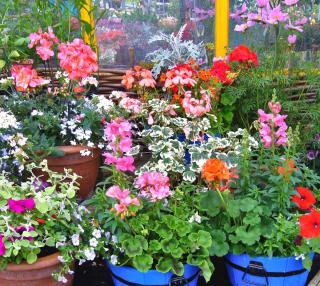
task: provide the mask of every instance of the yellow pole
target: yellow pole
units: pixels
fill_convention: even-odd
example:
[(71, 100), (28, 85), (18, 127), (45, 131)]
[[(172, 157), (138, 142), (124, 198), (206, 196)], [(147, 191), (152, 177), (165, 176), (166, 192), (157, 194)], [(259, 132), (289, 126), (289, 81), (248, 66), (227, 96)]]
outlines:
[(91, 26), (91, 31), (88, 33), (84, 27), (83, 31), (83, 38), (86, 44), (88, 44), (92, 46), (97, 50), (95, 27), (93, 10), (92, 1), (90, 0), (84, 0), (82, 4), (81, 3), (80, 14), (80, 19)]
[(216, 57), (220, 58), (221, 57), (225, 57), (227, 53), (228, 47), (229, 25), (229, 4), (230, 0), (216, 0), (215, 3), (215, 11), (216, 9), (215, 18), (215, 41)]

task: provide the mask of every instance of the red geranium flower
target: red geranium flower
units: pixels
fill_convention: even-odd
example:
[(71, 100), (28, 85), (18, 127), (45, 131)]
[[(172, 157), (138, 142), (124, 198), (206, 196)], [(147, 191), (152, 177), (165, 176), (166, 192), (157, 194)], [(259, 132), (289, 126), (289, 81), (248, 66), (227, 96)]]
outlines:
[(316, 199), (312, 192), (307, 188), (303, 187), (297, 187), (296, 189), (299, 194), (300, 195), (294, 195), (291, 197), (291, 201), (295, 202), (301, 210), (307, 210), (311, 209), (312, 205), (316, 202)]
[(230, 84), (233, 82), (234, 78), (231, 77), (232, 70), (230, 66), (225, 62), (221, 60), (219, 60), (214, 63), (210, 71), (212, 75), (218, 77), (222, 83)]
[(312, 238), (319, 237), (320, 235), (320, 212), (314, 209), (312, 209), (310, 213), (300, 217), (300, 235), (305, 238)]
[(251, 65), (258, 66), (258, 58), (255, 52), (250, 50), (247, 46), (243, 45), (241, 45), (237, 47), (230, 53), (229, 57), (229, 61), (232, 62), (234, 62), (243, 63)]

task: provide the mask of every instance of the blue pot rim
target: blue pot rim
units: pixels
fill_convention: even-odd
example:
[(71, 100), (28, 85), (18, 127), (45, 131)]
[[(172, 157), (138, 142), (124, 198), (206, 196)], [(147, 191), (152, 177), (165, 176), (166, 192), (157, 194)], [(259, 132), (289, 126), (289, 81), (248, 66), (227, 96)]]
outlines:
[[(108, 267), (112, 268), (116, 268), (118, 269), (120, 268), (124, 269), (133, 270), (140, 272), (140, 271), (135, 268), (131, 266), (123, 265), (125, 266), (114, 265), (111, 263), (106, 259), (104, 259)], [(195, 269), (200, 269), (198, 268), (200, 267), (189, 264), (184, 264), (184, 267), (187, 267), (185, 266)], [(160, 272), (154, 269), (151, 269), (147, 272), (144, 273), (154, 272), (158, 273)], [(170, 272), (165, 272), (168, 273), (173, 273), (169, 271)], [(164, 272), (163, 274), (165, 274)]]
[[(274, 260), (281, 259), (292, 259), (301, 260), (301, 258), (297, 259), (296, 258), (298, 257), (294, 256), (271, 256), (273, 257), (265, 256), (250, 256), (249, 254), (245, 253), (239, 254), (239, 255), (231, 253), (228, 253), (226, 256), (226, 257), (231, 256), (237, 256), (235, 257), (245, 256), (249, 257), (253, 259), (271, 259), (269, 260), (276, 259)], [(313, 252), (308, 254), (312, 257), (316, 254)]]

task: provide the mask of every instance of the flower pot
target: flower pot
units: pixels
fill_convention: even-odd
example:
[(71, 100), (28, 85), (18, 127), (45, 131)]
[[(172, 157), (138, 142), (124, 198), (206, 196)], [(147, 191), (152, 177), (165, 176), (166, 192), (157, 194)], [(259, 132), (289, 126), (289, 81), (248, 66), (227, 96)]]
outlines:
[(0, 285), (7, 286), (60, 286), (64, 285), (68, 286), (72, 286), (73, 276), (65, 277), (69, 280), (66, 284), (57, 282), (52, 276), (52, 273), (58, 271), (61, 266), (60, 262), (58, 260), (59, 252), (51, 255), (44, 257), (38, 259), (36, 263), (30, 265), (25, 262), (18, 265), (14, 264), (9, 264), (7, 268), (0, 272)]
[[(296, 257), (275, 257), (271, 258), (267, 257), (251, 257), (246, 254), (239, 255), (229, 254), (226, 257), (226, 263), (229, 279), (232, 286), (247, 286), (251, 285), (264, 286), (305, 286), (309, 272), (303, 267), (301, 259), (296, 259)], [(310, 257), (313, 258), (313, 253)]]
[(175, 279), (182, 281), (174, 285), (181, 285), (196, 286), (199, 278), (200, 270), (198, 267), (190, 265), (185, 265), (185, 271), (183, 277), (176, 277), (172, 272), (165, 273), (161, 273), (155, 270), (151, 270), (144, 273), (137, 270), (131, 267), (123, 266), (115, 266), (111, 264), (107, 261), (108, 266), (115, 286), (141, 285), (152, 286), (154, 285), (159, 286), (163, 286), (172, 285)]
[[(101, 150), (97, 148), (91, 148), (84, 146), (76, 145), (78, 146), (59, 146), (58, 148), (65, 153), (60, 157), (49, 156), (46, 158), (48, 162), (48, 168), (53, 171), (61, 173), (64, 172), (64, 169), (72, 169), (77, 175), (82, 177), (78, 180), (80, 188), (78, 192), (79, 199), (84, 199), (88, 197), (94, 190), (99, 171), (101, 160)], [(48, 176), (43, 172), (38, 169), (34, 172), (38, 176), (43, 176), (43, 179), (46, 180)], [(80, 151), (86, 149), (90, 150), (92, 154), (88, 156), (81, 156)]]

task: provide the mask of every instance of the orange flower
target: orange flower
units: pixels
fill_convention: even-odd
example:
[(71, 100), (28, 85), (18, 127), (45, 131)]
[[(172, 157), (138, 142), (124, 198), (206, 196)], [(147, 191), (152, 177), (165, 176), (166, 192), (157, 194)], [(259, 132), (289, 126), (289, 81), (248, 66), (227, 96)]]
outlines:
[(294, 160), (290, 159), (292, 160), (286, 160), (284, 166), (279, 166), (278, 169), (278, 174), (280, 175), (284, 175), (285, 178), (288, 178), (295, 169), (296, 171), (295, 164)]
[(200, 70), (199, 73), (199, 78), (206, 82), (209, 81), (212, 76), (210, 72), (211, 71), (205, 70)]
[(141, 71), (142, 67), (140, 66), (134, 66), (134, 68), (133, 69), (138, 72)]
[(208, 159), (204, 165), (202, 169), (202, 178), (206, 179), (209, 183), (214, 183), (218, 185), (219, 186), (221, 181), (226, 180), (230, 180), (231, 176), (231, 174), (228, 169), (224, 162), (218, 159)]
[(166, 76), (163, 72), (160, 76), (160, 82), (165, 82), (166, 80)]

